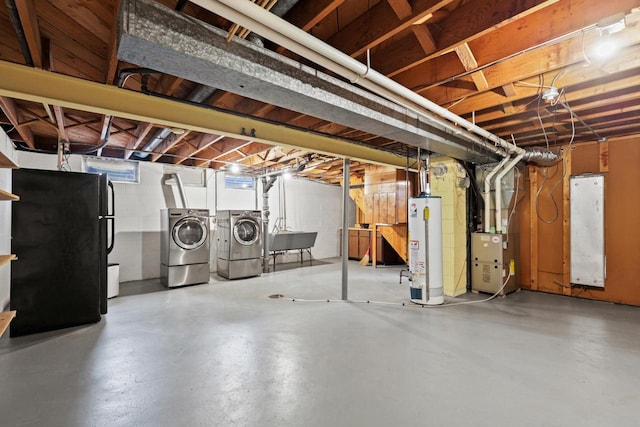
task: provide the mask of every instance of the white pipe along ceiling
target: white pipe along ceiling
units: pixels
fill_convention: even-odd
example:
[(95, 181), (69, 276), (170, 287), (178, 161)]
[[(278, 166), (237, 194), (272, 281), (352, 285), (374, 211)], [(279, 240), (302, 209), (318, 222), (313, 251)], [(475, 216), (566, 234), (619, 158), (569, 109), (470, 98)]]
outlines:
[[(433, 113), (491, 142), (502, 149), (495, 153), (504, 157), (510, 152), (529, 160), (539, 160), (548, 161), (555, 160), (555, 153), (528, 152), (487, 131), (403, 86), (322, 41), (249, 1), (227, 0), (193, 0), (192, 2), (265, 37), (289, 50), (314, 62), (369, 90), (419, 114), (429, 120), (435, 119), (429, 113)], [(490, 144), (479, 138), (471, 140), (486, 149)], [(450, 124), (455, 132), (459, 133), (460, 129)]]
[[(420, 114), (396, 103), (366, 90), (244, 40), (236, 38), (227, 43), (227, 32), (203, 23), (150, 0), (126, 0), (121, 10), (118, 58), (126, 62), (234, 93), (249, 98), (383, 137), (411, 146), (427, 150), (465, 161), (484, 163), (495, 161), (501, 157), (504, 150), (457, 126), (424, 110)], [(330, 62), (309, 49), (308, 55), (326, 63), (326, 68), (331, 66)], [(274, 33), (264, 26), (265, 35)]]

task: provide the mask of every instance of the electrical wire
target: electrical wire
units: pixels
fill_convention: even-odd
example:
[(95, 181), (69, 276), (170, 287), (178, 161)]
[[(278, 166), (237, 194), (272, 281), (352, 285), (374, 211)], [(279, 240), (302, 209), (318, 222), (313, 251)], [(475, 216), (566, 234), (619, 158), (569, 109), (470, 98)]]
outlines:
[(7, 135), (11, 132), (16, 129), (16, 127), (12, 125), (13, 126), (9, 129), (4, 131)]
[(387, 301), (363, 300), (346, 300), (324, 299), (302, 299), (287, 297), (279, 298), (292, 302), (316, 303), (325, 302), (329, 303), (333, 302), (359, 304), (365, 304), (384, 305), (417, 308), (439, 308), (466, 305), (477, 304), (487, 302), (497, 297), (504, 289), (512, 276), (510, 269), (509, 272), (505, 280), (500, 288), (495, 293), (488, 297), (481, 300), (456, 302), (451, 302), (438, 305), (414, 304), (416, 303), (408, 304), (404, 302), (400, 303), (389, 302)]
[[(558, 219), (559, 215), (559, 208), (552, 191), (550, 193), (550, 197), (552, 202), (554, 206), (555, 212), (553, 219), (549, 220), (544, 219), (540, 214), (539, 209), (539, 201), (540, 195), (547, 181), (550, 179), (548, 175), (549, 173), (549, 167), (545, 167), (545, 172), (543, 175), (543, 181), (536, 193), (535, 207), (537, 216), (540, 221), (546, 224), (552, 224)], [(556, 175), (557, 171), (557, 166), (556, 171), (551, 178)]]
[(549, 143), (547, 134), (544, 125), (540, 112), (542, 97), (542, 90), (545, 86), (544, 85), (544, 75), (539, 75), (540, 82), (540, 86), (539, 91), (537, 97), (537, 106), (536, 111), (537, 117), (541, 127), (544, 137), (546, 145), (547, 151), (549, 151)]
[(587, 66), (591, 65), (591, 61), (589, 59), (586, 54), (585, 47), (585, 32), (583, 29), (582, 34), (582, 53), (584, 58), (586, 62), (585, 66)]
[[(563, 168), (562, 179), (558, 180), (551, 190), (551, 195), (562, 181), (563, 183), (568, 169), (567, 165), (568, 156), (575, 138), (576, 133), (574, 115), (573, 111), (568, 104), (566, 99), (566, 95), (564, 95), (564, 105), (570, 113), (572, 129), (572, 134), (566, 150), (563, 154), (562, 159), (562, 164)], [(556, 207), (557, 210), (557, 204)], [(557, 212), (556, 215), (557, 218)]]

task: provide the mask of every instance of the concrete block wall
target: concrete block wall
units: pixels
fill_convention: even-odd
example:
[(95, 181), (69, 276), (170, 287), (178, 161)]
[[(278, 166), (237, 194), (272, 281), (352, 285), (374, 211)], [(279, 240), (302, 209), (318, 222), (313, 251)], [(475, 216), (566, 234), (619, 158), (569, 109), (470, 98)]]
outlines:
[[(432, 161), (430, 178), (432, 194), (442, 197), (443, 264), (444, 293), (448, 296), (456, 296), (466, 293), (467, 278), (466, 241), (466, 189), (460, 185), (462, 179), (466, 177), (466, 173), (463, 169), (458, 167), (457, 161), (446, 158), (440, 158)], [(441, 173), (446, 167), (446, 173)]]
[[(120, 263), (120, 282), (159, 277), (160, 271), (160, 210), (170, 207), (182, 207), (175, 187), (161, 184), (166, 165), (140, 161), (140, 184), (114, 183), (116, 198), (116, 240), (113, 252), (109, 256), (109, 263)], [(319, 231), (316, 245), (312, 251), (315, 259), (339, 256), (337, 231), (341, 224), (341, 209), (342, 191), (340, 187), (295, 178), (285, 184), (288, 223), (294, 230)], [(262, 200), (260, 184), (256, 190), (226, 189), (224, 183), (224, 172), (205, 170), (205, 186), (197, 187), (185, 186), (185, 192), (190, 207), (208, 209), (213, 217), (216, 210), (230, 209), (261, 210)], [(22, 167), (53, 170), (57, 168), (57, 159), (55, 155), (18, 152), (18, 162)], [(280, 194), (275, 185), (270, 191), (271, 229), (275, 219), (282, 215), (279, 208)], [(212, 217), (211, 228), (214, 232), (211, 237), (210, 267), (213, 273), (216, 267), (215, 223)], [(72, 155), (69, 159), (69, 168), (79, 173), (82, 169), (82, 156)], [(290, 257), (279, 258), (278, 262), (295, 260), (293, 253)], [(352, 217), (355, 209), (351, 206)]]

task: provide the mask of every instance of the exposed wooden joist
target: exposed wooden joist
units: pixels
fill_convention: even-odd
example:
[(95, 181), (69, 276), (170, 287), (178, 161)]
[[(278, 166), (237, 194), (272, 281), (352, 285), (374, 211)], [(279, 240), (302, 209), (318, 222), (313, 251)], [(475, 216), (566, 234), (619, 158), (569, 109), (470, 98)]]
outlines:
[(177, 134), (172, 134), (156, 147), (151, 155), (151, 161), (155, 162), (159, 159), (166, 153), (179, 144), (187, 137), (191, 134), (191, 131), (186, 130), (182, 134), (176, 135)]
[[(472, 52), (467, 43), (463, 43), (454, 49), (466, 71), (470, 71), (474, 70), (478, 68), (478, 64)], [(488, 89), (489, 85), (483, 71), (480, 70), (471, 74), (471, 76), (476, 86), (479, 91), (483, 91)]]
[(517, 90), (514, 84), (512, 83), (508, 83), (504, 85), (501, 86), (506, 97), (510, 98), (518, 96), (517, 95)]
[(413, 10), (411, 5), (408, 0), (386, 0), (389, 5), (392, 9), (397, 17), (402, 20), (412, 15)]
[(431, 54), (432, 52), (436, 51), (437, 47), (436, 42), (433, 36), (426, 25), (412, 25), (411, 29), (419, 44), (423, 51), (427, 54)]
[(315, 0), (313, 1), (300, 1), (292, 8), (287, 17), (290, 23), (306, 31), (308, 31), (324, 19), (328, 15), (341, 5), (346, 0)]
[(175, 164), (181, 164), (190, 157), (194, 156), (198, 156), (199, 154), (213, 145), (223, 140), (225, 136), (218, 135), (214, 135), (202, 134), (198, 139), (197, 143), (193, 146), (184, 144), (180, 147), (176, 153), (179, 156), (175, 158)]
[(454, 0), (417, 0), (413, 3), (411, 15), (403, 19), (398, 18), (395, 14), (394, 10), (387, 1), (381, 1), (364, 14), (352, 22), (329, 39), (328, 43), (340, 50), (352, 56), (356, 57), (405, 30), (415, 23), (432, 14), (439, 9), (449, 4)]
[(16, 106), (15, 100), (5, 96), (0, 96), (0, 106), (9, 120), (24, 142), (31, 148), (35, 148), (34, 140), (34, 136), (30, 128), (21, 124), (22, 114)]
[(478, 38), (499, 28), (558, 2), (558, 0), (521, 0), (516, 2), (500, 0), (470, 0), (452, 11), (446, 19), (439, 23), (440, 32), (436, 35), (439, 51), (442, 52)]
[[(612, 2), (598, 3), (588, 0), (566, 0), (504, 26), (482, 37), (468, 42), (480, 66), (486, 65), (555, 39), (566, 34), (574, 32), (586, 27), (621, 10), (629, 10), (638, 4), (633, 0), (613, 0)], [(395, 46), (380, 53), (384, 61), (377, 69), (386, 74), (393, 76), (408, 87), (419, 86), (426, 88), (431, 87), (424, 83), (443, 81), (459, 73), (451, 64), (442, 63), (443, 56), (431, 58), (428, 62), (426, 57), (419, 58), (414, 54), (410, 56), (408, 49), (414, 49), (405, 39), (397, 42), (397, 46), (404, 46), (403, 50)], [(547, 59), (548, 52), (544, 52), (540, 51), (538, 56), (530, 56), (524, 66), (534, 67), (539, 65), (562, 64), (557, 60)], [(576, 52), (583, 53), (581, 41), (580, 47)], [(575, 10), (581, 10), (580, 14), (571, 14)], [(462, 98), (466, 94), (459, 94), (456, 98)], [(573, 19), (565, 18), (569, 13)], [(589, 46), (587, 39), (584, 45)], [(431, 98), (432, 94), (424, 93)]]
[[(608, 92), (624, 90), (635, 87), (640, 84), (640, 74), (634, 71), (640, 68), (635, 67), (616, 76), (603, 76), (599, 68), (577, 68), (563, 76), (562, 86), (566, 85), (567, 89), (564, 96), (570, 102)], [(505, 97), (493, 92), (484, 92), (484, 93), (471, 97), (453, 106), (450, 110), (457, 114), (464, 115), (476, 111), (476, 120), (480, 123), (501, 117), (496, 112), (488, 109), (483, 112), (477, 113), (481, 109), (493, 105), (498, 106), (505, 102)], [(540, 90), (534, 86), (539, 83), (537, 78), (524, 80), (527, 85), (518, 85), (518, 96), (509, 99), (510, 103), (519, 100), (525, 100), (537, 95)], [(550, 81), (558, 73), (552, 72), (544, 75), (545, 80)], [(526, 103), (516, 107), (517, 111), (526, 111), (529, 107)], [(624, 62), (624, 57), (619, 60)], [(633, 92), (638, 91), (634, 88)]]
[(108, 51), (106, 65), (104, 71), (104, 83), (113, 85), (118, 65), (117, 50), (118, 41), (117, 43), (118, 27), (118, 20), (120, 5), (121, 2), (116, 2), (115, 12), (111, 24), (111, 30), (108, 42)]
[(35, 9), (33, 0), (15, 0), (15, 4), (20, 18), (29, 51), (35, 66), (41, 68), (43, 64), (42, 46), (37, 14)]
[(62, 108), (56, 105), (53, 106), (53, 107), (56, 120), (56, 124), (60, 139), (64, 141), (69, 142), (69, 137), (67, 131), (65, 127), (65, 116)]
[[(436, 50), (437, 47), (434, 38), (425, 24), (433, 15), (429, 14), (422, 18), (421, 23), (411, 25), (411, 29), (418, 42), (425, 53), (428, 54)], [(402, 20), (410, 17), (413, 11), (413, 8), (407, 0), (387, 0), (397, 17)]]
[[(124, 157), (125, 159), (129, 159), (134, 152), (142, 147), (142, 143), (146, 137), (153, 128), (155, 124), (149, 123), (142, 123), (138, 126), (137, 133), (137, 139), (132, 138), (125, 148)], [(105, 129), (103, 126), (103, 135)]]

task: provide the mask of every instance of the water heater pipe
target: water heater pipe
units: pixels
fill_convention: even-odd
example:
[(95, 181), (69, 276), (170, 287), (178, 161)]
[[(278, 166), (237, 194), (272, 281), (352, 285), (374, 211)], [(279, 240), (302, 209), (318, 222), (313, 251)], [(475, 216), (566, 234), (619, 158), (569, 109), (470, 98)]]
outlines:
[(490, 210), (491, 196), (491, 180), (496, 173), (509, 161), (510, 157), (508, 154), (495, 168), (490, 171), (487, 175), (484, 180), (484, 190), (483, 194), (484, 202), (484, 217), (483, 221), (484, 227), (484, 232), (488, 233), (490, 232), (491, 214)]
[(496, 233), (502, 233), (501, 216), (502, 207), (501, 192), (501, 182), (503, 177), (511, 170), (515, 167), (520, 160), (524, 157), (524, 153), (521, 153), (508, 163), (504, 168), (497, 176), (495, 180), (495, 213), (496, 229)]

